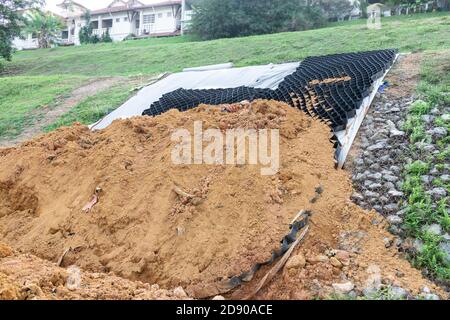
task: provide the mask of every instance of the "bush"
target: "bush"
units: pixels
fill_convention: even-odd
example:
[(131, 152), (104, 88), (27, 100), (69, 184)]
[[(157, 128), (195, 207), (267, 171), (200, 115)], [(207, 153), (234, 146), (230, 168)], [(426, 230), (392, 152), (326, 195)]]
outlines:
[(103, 34), (101, 38), (101, 42), (105, 43), (109, 43), (113, 42), (113, 40), (110, 35), (108, 28), (106, 32), (106, 33)]

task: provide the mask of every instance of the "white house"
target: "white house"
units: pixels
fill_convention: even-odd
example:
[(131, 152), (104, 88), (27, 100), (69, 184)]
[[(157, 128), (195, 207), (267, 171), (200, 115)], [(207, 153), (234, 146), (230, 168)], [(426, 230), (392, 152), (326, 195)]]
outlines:
[[(69, 0), (65, 0), (57, 6), (62, 10), (59, 14), (63, 17), (66, 28), (62, 30), (61, 39), (62, 43), (68, 45), (80, 45), (79, 35), (80, 29), (87, 24), (86, 14), (90, 12), (90, 22), (93, 28), (93, 33), (100, 37), (108, 31), (113, 41), (121, 41), (130, 36), (138, 38), (145, 37), (176, 36), (181, 34), (188, 27), (192, 11), (189, 0), (173, 0), (152, 4), (145, 4), (137, 0), (114, 0), (110, 5), (105, 8), (92, 11), (75, 1)], [(37, 41), (29, 34), (27, 40), (19, 39), (14, 40), (14, 46), (18, 49), (28, 49), (37, 48)]]

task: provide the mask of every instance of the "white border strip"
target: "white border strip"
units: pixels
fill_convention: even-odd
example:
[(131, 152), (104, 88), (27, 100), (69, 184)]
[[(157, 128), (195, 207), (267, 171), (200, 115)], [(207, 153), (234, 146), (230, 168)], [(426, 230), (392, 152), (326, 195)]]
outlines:
[(363, 122), (378, 91), (386, 76), (390, 71), (397, 60), (400, 54), (397, 54), (392, 65), (385, 73), (382, 77), (375, 81), (375, 82), (372, 86), (372, 94), (364, 99), (361, 107), (354, 118), (350, 119), (349, 123), (346, 129), (335, 133), (342, 146), (342, 148), (338, 156), (338, 168), (341, 169), (343, 168), (349, 152), (353, 144), (357, 134)]

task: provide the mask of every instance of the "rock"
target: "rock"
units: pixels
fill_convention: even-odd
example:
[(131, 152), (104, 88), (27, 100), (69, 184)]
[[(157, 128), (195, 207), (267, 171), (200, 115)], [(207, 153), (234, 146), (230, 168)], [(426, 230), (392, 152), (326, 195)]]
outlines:
[(357, 231), (345, 231), (340, 233), (339, 236), (339, 249), (342, 250), (346, 251), (355, 252), (355, 253), (360, 252), (363, 243), (367, 237), (368, 236), (367, 232), (363, 231), (364, 230), (361, 230)]
[(360, 173), (358, 173), (355, 178), (354, 180), (358, 182), (364, 181), (366, 178), (366, 174)]
[(445, 114), (441, 117), (445, 122), (446, 120), (446, 122), (450, 120), (450, 114)]
[(355, 201), (364, 201), (364, 199), (363, 195), (359, 194), (361, 193), (354, 192), (351, 197), (352, 200)]
[(301, 254), (300, 254), (290, 258), (286, 264), (286, 268), (289, 270), (290, 269), (299, 269), (304, 268), (306, 264), (306, 260), (304, 256)]
[(441, 250), (444, 254), (444, 258), (448, 264), (449, 262), (450, 264), (450, 242), (447, 241), (440, 244), (440, 246), (439, 246)]
[(401, 229), (395, 225), (390, 225), (388, 229), (389, 232), (394, 235), (400, 235), (401, 233)]
[(381, 171), (381, 174), (384, 175), (392, 175), (394, 174), (390, 171), (385, 169)]
[(440, 178), (444, 183), (449, 181), (450, 179), (450, 175), (449, 175), (445, 174), (447, 175), (442, 175)]
[(367, 297), (371, 297), (375, 294), (381, 289), (382, 285), (381, 271), (379, 267), (375, 265), (372, 265), (368, 267), (367, 272), (369, 276), (366, 281), (365, 286), (363, 290), (363, 294)]
[(404, 289), (400, 287), (399, 287), (394, 286), (390, 288), (390, 292), (393, 298), (393, 299), (398, 300), (406, 299), (408, 295), (408, 292)]
[(434, 120), (436, 118), (430, 115), (422, 115), (421, 119), (427, 124), (431, 124)]
[(24, 292), (24, 293), (26, 300), (39, 300), (45, 297), (45, 296), (42, 290), (37, 284), (33, 283), (27, 283), (23, 288), (22, 286), (21, 291)]
[(338, 268), (342, 268), (343, 266), (343, 264), (335, 257), (331, 257), (330, 260), (330, 264), (335, 267)]
[(401, 172), (401, 168), (397, 166), (394, 165), (389, 168), (390, 170), (391, 171), (395, 173), (399, 173)]
[(435, 188), (430, 191), (426, 192), (435, 199), (439, 200), (447, 196), (447, 192), (445, 188), (441, 188)]
[(431, 300), (435, 301), (440, 300), (440, 297), (438, 295), (434, 294), (429, 293), (431, 294), (426, 294), (422, 296), (424, 300)]
[(311, 258), (311, 257), (306, 260), (311, 264), (324, 263), (329, 261), (329, 258), (327, 256), (323, 255), (318, 255), (316, 256)]
[(175, 297), (180, 298), (187, 298), (188, 296), (182, 287), (178, 287), (174, 289), (173, 293)]
[(444, 127), (437, 127), (430, 130), (427, 132), (429, 134), (436, 138), (442, 138), (446, 136), (447, 134), (447, 129)]
[(392, 129), (390, 132), (390, 137), (395, 138), (399, 137), (403, 137), (407, 134), (405, 132), (397, 130), (398, 129)]
[(368, 151), (376, 151), (384, 149), (387, 147), (387, 143), (383, 141), (384, 142), (379, 142), (367, 148)]
[(379, 213), (382, 213), (383, 211), (383, 210), (382, 206), (378, 205), (374, 205), (373, 208), (373, 209)]
[(394, 198), (400, 198), (404, 196), (404, 193), (396, 190), (394, 189), (392, 189), (388, 192), (389, 196), (390, 196)]
[(385, 182), (384, 185), (385, 188), (389, 190), (394, 189), (395, 189), (396, 185), (391, 182)]
[(383, 186), (379, 183), (374, 183), (372, 184), (371, 184), (367, 187), (371, 190), (375, 190), (383, 188), (381, 187)]
[(399, 179), (398, 177), (390, 175), (386, 175), (382, 177), (384, 178), (383, 179), (386, 181), (393, 183), (397, 182)]
[(376, 180), (380, 180), (382, 178), (382, 174), (380, 173), (374, 173), (376, 174), (371, 174), (366, 177), (369, 179)]
[(357, 166), (363, 166), (364, 164), (364, 160), (361, 158), (357, 158), (354, 160), (354, 164)]
[(216, 296), (211, 300), (222, 301), (227, 300), (222, 296), (218, 295)]
[(384, 205), (384, 210), (387, 212), (394, 212), (398, 210), (398, 205), (394, 203), (390, 203), (392, 204), (389, 204), (385, 206)]
[(413, 242), (413, 247), (417, 253), (419, 253), (423, 251), (424, 245), (423, 241), (419, 239), (415, 239)]
[(386, 123), (388, 127), (392, 130), (396, 130), (396, 126), (394, 122), (390, 120), (387, 120)]
[(370, 168), (371, 170), (376, 171), (380, 170), (380, 165), (377, 163), (375, 163), (371, 165)]
[(350, 262), (350, 253), (346, 251), (342, 250), (336, 250), (335, 257), (336, 258), (345, 266), (349, 266)]
[(389, 113), (397, 113), (401, 111), (398, 107), (393, 107), (395, 108), (391, 108), (388, 112)]
[(423, 232), (432, 233), (430, 234), (437, 235), (441, 235), (442, 233), (442, 227), (438, 224), (433, 224), (429, 226), (424, 226), (422, 229)]
[(401, 217), (394, 215), (390, 215), (386, 218), (389, 223), (394, 225), (398, 225), (403, 223), (403, 219)]
[(439, 171), (435, 166), (430, 172), (431, 175), (438, 175), (439, 173)]
[(428, 175), (423, 175), (425, 176), (421, 176), (421, 179), (422, 183), (426, 184), (430, 184), (432, 180), (432, 178)]
[(386, 237), (386, 238), (383, 239), (383, 241), (385, 245), (386, 248), (390, 248), (391, 247), (393, 243), (392, 239)]
[(439, 109), (438, 108), (434, 108), (429, 112), (433, 115), (439, 115), (440, 113)]
[(336, 283), (332, 284), (332, 286), (336, 294), (340, 294), (344, 295), (350, 293), (354, 288), (355, 287), (353, 283), (349, 281), (350, 282), (340, 283)]
[(378, 198), (381, 196), (378, 193), (370, 191), (366, 191), (365, 193), (364, 191), (364, 196), (367, 198)]

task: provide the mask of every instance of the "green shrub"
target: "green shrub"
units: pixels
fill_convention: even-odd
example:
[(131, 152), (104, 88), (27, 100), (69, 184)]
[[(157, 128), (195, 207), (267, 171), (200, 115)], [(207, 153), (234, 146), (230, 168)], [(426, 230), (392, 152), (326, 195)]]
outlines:
[(422, 100), (417, 100), (412, 104), (410, 108), (410, 112), (411, 114), (419, 116), (428, 114), (431, 110), (431, 108), (430, 104)]

